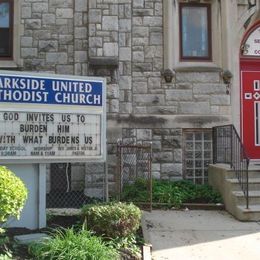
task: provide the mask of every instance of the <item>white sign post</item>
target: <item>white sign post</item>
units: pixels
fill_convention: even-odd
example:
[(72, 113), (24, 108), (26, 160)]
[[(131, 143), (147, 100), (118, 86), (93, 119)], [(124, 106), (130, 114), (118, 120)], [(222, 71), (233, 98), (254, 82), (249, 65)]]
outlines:
[[(45, 188), (46, 176), (46, 163), (73, 162), (85, 162), (90, 161), (101, 162), (105, 162), (106, 158), (106, 84), (105, 79), (75, 76), (54, 75), (50, 75), (4, 71), (0, 71), (0, 164), (9, 164), (14, 169), (16, 174), (21, 176), (30, 188), (33, 183), (37, 183), (37, 192), (31, 189), (31, 194), (37, 194), (39, 198), (35, 200), (38, 205), (26, 206), (27, 212), (23, 211), (22, 218), (27, 216), (32, 215), (32, 211), (39, 213), (38, 218), (29, 228), (39, 228), (45, 226), (46, 219), (41, 216), (45, 213), (45, 197), (43, 202), (42, 196), (46, 193)], [(29, 180), (24, 175), (27, 170), (30, 177)], [(19, 168), (26, 169), (26, 171), (19, 173)], [(15, 223), (21, 226), (24, 221), (20, 221)], [(33, 175), (38, 180), (32, 180)], [(40, 209), (38, 201), (41, 201)], [(32, 165), (38, 164), (36, 168)]]

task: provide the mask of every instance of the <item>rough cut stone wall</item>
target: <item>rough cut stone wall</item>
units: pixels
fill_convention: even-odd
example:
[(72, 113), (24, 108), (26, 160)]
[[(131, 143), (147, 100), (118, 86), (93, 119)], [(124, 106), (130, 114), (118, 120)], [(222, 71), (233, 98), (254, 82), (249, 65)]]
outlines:
[(53, 73), (85, 75), (87, 72), (87, 44), (88, 40), (87, 35), (87, 20), (88, 16), (87, 11), (87, 0), (41, 0), (37, 1), (33, 0), (23, 0), (21, 3), (21, 23), (24, 28), (21, 38), (21, 57), (24, 63), (23, 70), (42, 71)]
[[(113, 183), (116, 170), (116, 139), (123, 139), (132, 138), (136, 141), (153, 141), (153, 177), (160, 178), (179, 179), (182, 175), (182, 128), (210, 127), (219, 124), (228, 122), (230, 113), (230, 96), (226, 94), (226, 86), (222, 83), (221, 70), (217, 69), (201, 68), (178, 69), (172, 83), (166, 84), (162, 76), (163, 66), (163, 0), (25, 0), (21, 0), (21, 7), (21, 56), (24, 65), (23, 70), (65, 74), (105, 76), (107, 80), (107, 114), (109, 123), (108, 132), (108, 145), (109, 181)], [(89, 188), (91, 182), (95, 182), (94, 190), (103, 184), (103, 178), (98, 178), (94, 172), (84, 178), (84, 172), (88, 172), (90, 168), (82, 166), (72, 166), (72, 171), (76, 172), (75, 181), (72, 186), (76, 189), (83, 181)], [(102, 194), (97, 190), (92, 191), (96, 194)], [(100, 179), (100, 185), (96, 183)]]

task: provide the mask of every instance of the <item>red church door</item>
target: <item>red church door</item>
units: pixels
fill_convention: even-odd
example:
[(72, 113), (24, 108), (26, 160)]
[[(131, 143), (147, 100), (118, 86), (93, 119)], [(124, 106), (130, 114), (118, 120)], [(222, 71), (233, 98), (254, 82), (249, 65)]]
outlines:
[(240, 59), (241, 75), (241, 130), (243, 143), (246, 149), (246, 151), (250, 159), (260, 159), (260, 24), (253, 27), (246, 36), (243, 45), (243, 52)]

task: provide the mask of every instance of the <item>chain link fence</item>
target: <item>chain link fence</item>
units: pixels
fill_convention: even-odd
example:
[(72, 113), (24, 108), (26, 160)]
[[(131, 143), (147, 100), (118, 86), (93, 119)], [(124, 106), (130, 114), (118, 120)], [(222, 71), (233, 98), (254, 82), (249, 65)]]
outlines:
[(118, 172), (116, 180), (117, 192), (117, 198), (121, 201), (131, 201), (138, 205), (143, 207), (152, 210), (152, 185), (151, 170), (152, 150), (151, 145), (129, 145), (118, 143), (117, 148), (117, 164)]
[(46, 187), (47, 185), (46, 204), (46, 208), (81, 208), (85, 204), (89, 204), (97, 202), (101, 202), (105, 201), (105, 193), (106, 189), (105, 180), (105, 163), (80, 163), (76, 164), (66, 163), (55, 163), (50, 165), (49, 170), (47, 174), (47, 180)]

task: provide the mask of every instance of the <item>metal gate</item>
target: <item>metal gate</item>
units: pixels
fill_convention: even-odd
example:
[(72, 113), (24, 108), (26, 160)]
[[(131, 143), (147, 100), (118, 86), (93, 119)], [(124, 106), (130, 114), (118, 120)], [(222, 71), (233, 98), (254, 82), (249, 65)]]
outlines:
[[(151, 211), (152, 209), (152, 179), (151, 172), (152, 150), (151, 145), (129, 145), (118, 143), (117, 146), (117, 164), (118, 172), (116, 180), (117, 192), (118, 192), (117, 196), (120, 201), (131, 201), (138, 205), (148, 209)], [(139, 191), (143, 192), (142, 193), (142, 198), (136, 196)]]

